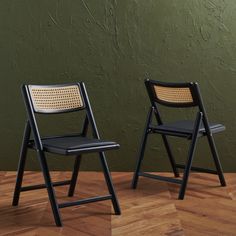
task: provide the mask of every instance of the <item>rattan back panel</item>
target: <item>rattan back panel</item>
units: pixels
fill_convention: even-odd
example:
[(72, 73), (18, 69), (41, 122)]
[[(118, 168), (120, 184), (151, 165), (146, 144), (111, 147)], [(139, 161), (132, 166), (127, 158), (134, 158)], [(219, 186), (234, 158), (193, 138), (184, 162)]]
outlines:
[(28, 87), (31, 98), (35, 112), (44, 113), (55, 113), (71, 111), (79, 109), (83, 107), (84, 105), (79, 86), (77, 85), (55, 86), (45, 86), (29, 85)]
[(164, 102), (177, 104), (192, 103), (194, 102), (190, 88), (186, 87), (168, 87), (156, 85), (154, 85), (154, 88), (157, 99)]

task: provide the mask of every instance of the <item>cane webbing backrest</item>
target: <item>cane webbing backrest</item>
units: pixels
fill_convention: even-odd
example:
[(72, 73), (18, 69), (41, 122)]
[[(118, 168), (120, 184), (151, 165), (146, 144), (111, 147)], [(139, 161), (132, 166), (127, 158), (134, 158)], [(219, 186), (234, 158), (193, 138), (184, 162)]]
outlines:
[(35, 112), (44, 113), (57, 113), (76, 110), (83, 108), (84, 105), (80, 89), (78, 85), (77, 84), (75, 85), (65, 85), (61, 86), (55, 85), (56, 86), (30, 85), (28, 86), (29, 90), (29, 93), (32, 101), (33, 107)]
[(146, 79), (145, 82), (148, 93), (152, 103), (156, 102), (163, 105), (173, 107), (188, 107), (197, 106), (199, 102), (199, 100), (197, 91), (197, 83), (192, 82), (182, 83), (174, 83), (164, 82)]
[(154, 85), (154, 88), (156, 95), (157, 98), (162, 101), (172, 103), (192, 103), (193, 101), (193, 99), (190, 88), (186, 87), (185, 88), (171, 87), (167, 87), (156, 85)]

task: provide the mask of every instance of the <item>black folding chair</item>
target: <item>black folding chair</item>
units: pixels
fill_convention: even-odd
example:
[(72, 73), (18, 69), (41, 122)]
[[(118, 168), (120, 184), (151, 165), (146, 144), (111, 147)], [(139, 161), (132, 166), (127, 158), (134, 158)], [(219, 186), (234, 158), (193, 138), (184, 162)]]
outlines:
[[(139, 155), (135, 172), (133, 177), (132, 186), (134, 190), (137, 186), (139, 176), (151, 178), (174, 183), (180, 184), (179, 199), (184, 199), (185, 192), (188, 180), (190, 170), (214, 174), (218, 174), (221, 186), (226, 186), (226, 184), (214, 140), (212, 134), (225, 130), (225, 127), (221, 124), (213, 123), (209, 123), (205, 108), (204, 107), (198, 84), (193, 82), (189, 83), (168, 83), (150, 80), (146, 80), (145, 83), (151, 104), (148, 114), (143, 137), (141, 143)], [(184, 169), (183, 180), (179, 179), (161, 176), (143, 172), (140, 171), (142, 161), (143, 161), (146, 143), (149, 134), (153, 134), (154, 133), (161, 134), (175, 177), (179, 177), (179, 172), (177, 168)], [(198, 167), (192, 167), (192, 162), (194, 155), (197, 139), (205, 136), (207, 137), (210, 148), (216, 168), (216, 170), (212, 170)], [(158, 104), (170, 107), (181, 108), (194, 107), (198, 107), (198, 110), (195, 121), (188, 120), (184, 120), (168, 123), (163, 123), (158, 108)], [(186, 138), (191, 141), (188, 153), (188, 157), (185, 165), (180, 164), (176, 164), (167, 138), (168, 135), (177, 137)], [(153, 114), (156, 119), (157, 125), (152, 123)]]
[[(20, 192), (44, 188), (47, 188), (49, 198), (54, 216), (55, 222), (57, 226), (62, 226), (62, 222), (59, 211), (59, 208), (61, 208), (89, 203), (106, 200), (111, 200), (114, 208), (115, 214), (119, 215), (121, 213), (119, 205), (113, 186), (110, 174), (105, 157), (104, 151), (119, 148), (119, 144), (109, 141), (104, 141), (100, 139), (91, 107), (84, 83), (80, 83), (63, 85), (22, 85), (22, 92), (28, 116), (25, 128), (23, 142), (21, 150), (15, 189), (12, 206), (18, 205), (20, 194)], [(70, 185), (69, 189), (68, 196), (73, 196), (79, 171), (82, 153), (98, 152), (103, 169), (104, 175), (109, 192), (109, 195), (94, 197), (77, 201), (62, 203), (58, 204), (53, 187), (55, 186)], [(86, 113), (83, 126), (81, 133), (62, 136), (54, 136), (41, 138), (37, 124), (35, 114), (53, 114), (80, 111), (85, 109)], [(45, 152), (66, 155), (76, 155), (72, 176), (70, 180), (56, 182), (52, 182), (49, 171), (45, 155)], [(22, 183), (26, 159), (27, 151), (28, 148), (35, 149), (40, 163), (44, 178), (45, 184), (22, 187)], [(93, 136), (93, 138), (86, 137), (89, 124), (91, 125)], [(30, 138), (31, 134), (32, 130), (32, 139)]]

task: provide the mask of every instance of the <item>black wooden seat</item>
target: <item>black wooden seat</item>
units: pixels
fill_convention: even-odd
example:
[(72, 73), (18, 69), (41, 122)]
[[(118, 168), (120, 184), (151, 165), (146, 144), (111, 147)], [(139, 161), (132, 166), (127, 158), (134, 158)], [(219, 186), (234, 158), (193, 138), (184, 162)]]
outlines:
[[(182, 137), (192, 138), (191, 137), (194, 130), (194, 121), (190, 120), (182, 120), (178, 121), (169, 123), (166, 123), (162, 125), (153, 125), (153, 124), (149, 126), (151, 130), (151, 132), (156, 133), (164, 134), (173, 136)], [(209, 126), (212, 133), (217, 133), (225, 130), (225, 126), (221, 124), (217, 123), (209, 123)], [(199, 128), (199, 132), (198, 135), (201, 136), (206, 135), (206, 131), (204, 126), (202, 122)]]
[[(77, 136), (61, 136), (63, 137), (58, 136), (58, 137), (41, 138), (44, 151), (47, 152), (58, 154), (67, 155), (77, 155), (81, 153), (86, 153), (98, 151), (104, 151), (113, 149), (117, 149), (119, 148), (119, 144), (115, 143), (115, 142), (89, 138), (85, 137)], [(32, 139), (29, 143), (29, 147), (34, 148), (35, 148), (35, 145), (33, 140)]]

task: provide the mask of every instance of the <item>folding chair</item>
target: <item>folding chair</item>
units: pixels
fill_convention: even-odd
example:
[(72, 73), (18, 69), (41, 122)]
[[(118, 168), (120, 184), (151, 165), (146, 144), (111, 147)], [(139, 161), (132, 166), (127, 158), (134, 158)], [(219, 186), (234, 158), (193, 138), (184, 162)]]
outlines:
[[(221, 186), (226, 186), (225, 180), (213, 137), (212, 133), (217, 133), (226, 129), (222, 124), (213, 123), (209, 123), (205, 108), (204, 107), (198, 84), (193, 82), (187, 83), (170, 83), (155, 81), (147, 79), (145, 82), (146, 88), (150, 99), (151, 105), (148, 114), (140, 149), (135, 172), (133, 177), (132, 186), (135, 190), (137, 186), (139, 176), (151, 178), (174, 183), (180, 184), (179, 199), (184, 199), (185, 192), (188, 181), (190, 170), (214, 174), (218, 174)], [(161, 176), (143, 172), (140, 171), (142, 161), (143, 161), (147, 139), (149, 134), (153, 134), (156, 133), (161, 134), (175, 177), (179, 177), (179, 173), (178, 169), (184, 169), (183, 180), (175, 178)], [(192, 163), (198, 137), (207, 137), (210, 148), (213, 158), (216, 170), (212, 170), (198, 167), (192, 167)], [(165, 106), (176, 108), (198, 107), (198, 110), (195, 121), (187, 120), (183, 120), (167, 123), (163, 123), (158, 106), (159, 104)], [(185, 138), (191, 141), (189, 147), (187, 160), (185, 165), (180, 164), (176, 164), (168, 141), (166, 136), (172, 136)], [(152, 121), (153, 115), (157, 121), (157, 125), (153, 124)]]
[[(111, 200), (113, 205), (114, 210), (117, 215), (121, 214), (119, 205), (105, 157), (104, 151), (119, 148), (119, 144), (109, 141), (104, 141), (100, 139), (91, 107), (84, 83), (80, 83), (61, 85), (22, 85), (22, 92), (28, 116), (25, 128), (23, 141), (21, 150), (13, 202), (13, 206), (18, 205), (20, 192), (44, 188), (47, 188), (47, 190), (56, 225), (62, 227), (62, 222), (58, 208), (61, 208), (89, 203), (106, 200)], [(94, 197), (77, 201), (62, 203), (58, 204), (56, 198), (53, 186), (70, 185), (68, 193), (68, 196), (73, 196), (79, 171), (82, 154), (98, 152), (107, 186), (109, 191), (109, 195)], [(81, 133), (62, 136), (54, 136), (41, 138), (36, 119), (36, 114), (54, 114), (81, 111), (86, 111), (83, 127)], [(70, 180), (55, 182), (52, 183), (45, 154), (45, 152), (63, 155), (72, 155), (76, 156), (72, 176)], [(45, 182), (44, 184), (22, 187), (22, 183), (28, 147), (29, 148), (36, 150), (43, 174)], [(93, 138), (86, 138), (89, 125), (92, 127)], [(31, 140), (31, 130), (33, 138)]]

